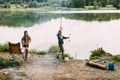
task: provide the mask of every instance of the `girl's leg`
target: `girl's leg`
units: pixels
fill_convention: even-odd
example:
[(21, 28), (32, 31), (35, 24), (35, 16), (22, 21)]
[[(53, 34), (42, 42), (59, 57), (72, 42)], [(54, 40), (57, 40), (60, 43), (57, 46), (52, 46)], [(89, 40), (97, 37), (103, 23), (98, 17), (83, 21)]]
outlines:
[(28, 49), (26, 47), (25, 52), (25, 60), (27, 60), (28, 53)]

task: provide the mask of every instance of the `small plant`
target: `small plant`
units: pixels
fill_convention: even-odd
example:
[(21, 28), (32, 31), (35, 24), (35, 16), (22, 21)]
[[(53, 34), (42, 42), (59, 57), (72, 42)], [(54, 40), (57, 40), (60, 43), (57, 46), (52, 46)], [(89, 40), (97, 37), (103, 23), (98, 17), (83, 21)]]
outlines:
[(111, 60), (113, 62), (120, 64), (120, 55), (116, 55), (112, 57)]
[(37, 50), (35, 49), (31, 49), (29, 52), (32, 54), (36, 54), (37, 52)]
[(5, 3), (3, 6), (3, 8), (10, 8), (10, 4), (9, 3)]
[(45, 51), (38, 51), (37, 54), (40, 55), (44, 55), (48, 53)]
[(87, 10), (93, 10), (94, 8), (94, 6), (85, 6), (83, 7)]
[[(64, 55), (65, 58), (73, 59), (74, 58), (69, 55), (71, 54), (66, 53)], [(57, 54), (57, 58), (60, 59), (62, 58), (62, 55), (61, 54)]]
[(48, 50), (49, 53), (58, 53), (59, 51), (59, 46), (55, 45), (51, 46)]
[(35, 49), (31, 49), (30, 52), (32, 54), (44, 55), (47, 54), (47, 51), (42, 50), (44, 51), (39, 51)]
[(66, 57), (70, 58), (70, 54), (64, 54), (64, 57)]
[(20, 62), (18, 60), (14, 59), (5, 59), (0, 57), (0, 68), (13, 67), (20, 66)]
[(96, 50), (91, 51), (92, 54), (90, 56), (90, 60), (94, 59), (98, 59), (106, 55), (106, 52), (101, 48), (99, 48)]
[(106, 5), (107, 8), (113, 8), (113, 5)]
[(0, 52), (9, 52), (9, 48), (8, 43), (4, 43), (6, 44), (0, 44)]

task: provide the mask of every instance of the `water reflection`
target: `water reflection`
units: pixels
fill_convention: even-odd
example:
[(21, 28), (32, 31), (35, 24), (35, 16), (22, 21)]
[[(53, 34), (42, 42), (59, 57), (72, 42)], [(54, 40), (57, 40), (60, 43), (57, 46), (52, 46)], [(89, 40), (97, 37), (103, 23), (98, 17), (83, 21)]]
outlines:
[[(16, 27), (30, 27), (36, 24), (40, 24), (51, 20), (54, 19), (60, 18), (61, 17), (61, 13), (57, 13), (45, 12), (39, 12), (41, 13), (37, 12), (38, 13), (32, 12), (16, 11), (0, 11), (0, 24), (1, 26)], [(101, 21), (99, 22), (106, 21), (116, 20), (120, 19), (120, 13), (68, 13), (70, 14), (66, 13), (62, 13), (62, 17), (67, 18), (65, 19), (78, 20), (82, 20), (91, 22), (92, 21)]]
[[(76, 54), (77, 56), (77, 58), (80, 59), (84, 59), (89, 58), (90, 52), (90, 51), (95, 49), (98, 47), (103, 47), (104, 50), (113, 54), (119, 54), (120, 52), (119, 48), (120, 46), (120, 36), (119, 38), (120, 33), (120, 29), (119, 24), (120, 26), (120, 20), (115, 20), (108, 22), (88, 22), (75, 20), (67, 19), (63, 18), (63, 22), (62, 24), (63, 30), (63, 34), (67, 36), (69, 36), (69, 34), (71, 34), (70, 43), (69, 40), (65, 40), (65, 45), (64, 43), (65, 48), (65, 52), (71, 53), (71, 54), (74, 58)], [(30, 48), (33, 48), (41, 50), (46, 50), (52, 45), (57, 44), (57, 39), (56, 35), (59, 28), (59, 25), (60, 19), (54, 19), (52, 20), (42, 24), (37, 24), (32, 27), (27, 28), (21, 27), (23, 28), (14, 28), (4, 27), (0, 27), (0, 33), (1, 31), (0, 38), (1, 36), (0, 42), (2, 43), (7, 41), (14, 42), (20, 42), (20, 40), (23, 34), (24, 30), (28, 30), (29, 33), (32, 39), (32, 41), (30, 45)]]
[(0, 24), (1, 26), (16, 27), (30, 27), (36, 24), (38, 24), (49, 21), (52, 19), (57, 18), (57, 17), (55, 14), (54, 16), (50, 14), (46, 13), (38, 13), (28, 12), (14, 11), (10, 12), (12, 11), (0, 11)]
[(67, 15), (69, 14), (64, 14), (65, 18), (70, 19), (79, 20), (90, 21), (88, 22), (95, 21), (101, 21), (99, 22), (106, 21), (116, 20), (120, 19), (120, 13), (83, 13), (85, 14), (79, 13), (74, 13), (76, 14), (71, 14)]

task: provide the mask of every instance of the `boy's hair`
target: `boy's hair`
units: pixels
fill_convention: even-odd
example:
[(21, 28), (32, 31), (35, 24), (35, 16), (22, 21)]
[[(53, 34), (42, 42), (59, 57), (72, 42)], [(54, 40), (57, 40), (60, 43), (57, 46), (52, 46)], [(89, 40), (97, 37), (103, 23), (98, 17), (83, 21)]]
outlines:
[(62, 30), (59, 30), (58, 33), (62, 33)]

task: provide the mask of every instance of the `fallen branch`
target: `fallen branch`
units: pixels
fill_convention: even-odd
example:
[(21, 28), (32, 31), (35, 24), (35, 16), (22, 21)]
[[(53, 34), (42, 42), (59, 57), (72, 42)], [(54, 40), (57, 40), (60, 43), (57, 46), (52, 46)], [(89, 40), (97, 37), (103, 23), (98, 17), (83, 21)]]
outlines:
[(101, 65), (103, 64), (96, 63), (92, 61), (87, 61), (86, 64), (90, 66), (91, 66), (102, 69), (106, 70), (107, 68), (107, 66), (105, 65)]

